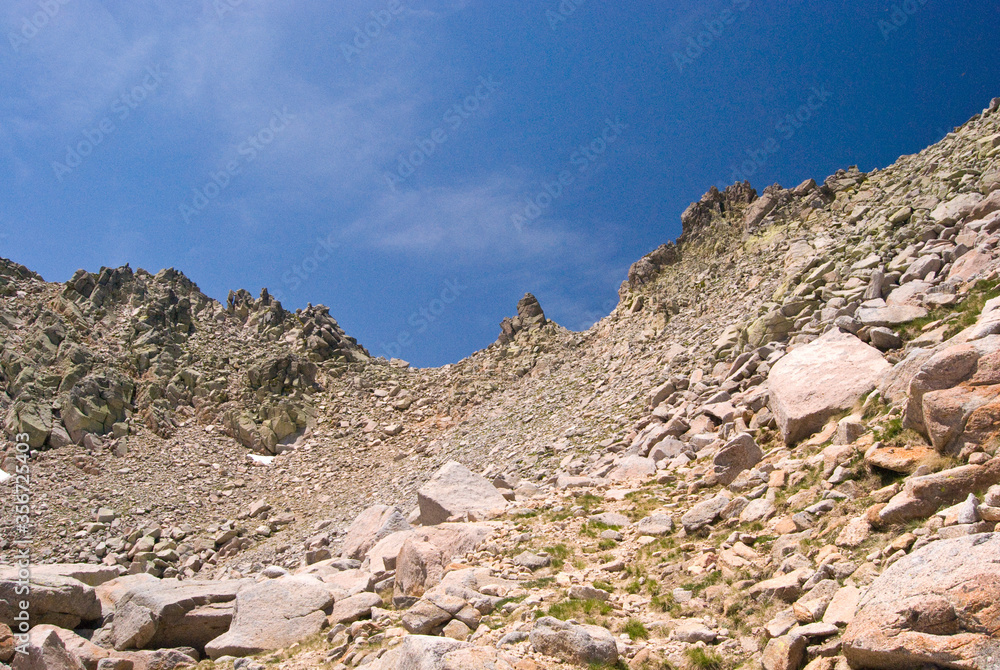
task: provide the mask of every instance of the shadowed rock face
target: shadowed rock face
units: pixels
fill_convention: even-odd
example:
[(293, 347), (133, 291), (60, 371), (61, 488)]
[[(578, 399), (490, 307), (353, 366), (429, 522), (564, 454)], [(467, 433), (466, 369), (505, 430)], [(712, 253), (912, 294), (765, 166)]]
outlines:
[[(101, 608), (93, 589), (78, 580), (53, 574), (31, 575), (30, 582), (30, 608), (31, 622), (39, 624), (49, 624), (70, 628), (78, 626), (85, 621), (93, 621), (101, 617)], [(14, 570), (5, 570), (0, 576), (0, 623), (14, 627), (18, 624), (16, 618), (20, 610), (18, 604), (23, 600), (24, 590)]]
[[(750, 186), (749, 182), (744, 181), (730, 186), (721, 192), (714, 186), (707, 191), (697, 203), (693, 203), (681, 214), (682, 230), (681, 242), (686, 241), (693, 238), (706, 231), (714, 220), (732, 212), (741, 212), (749, 205), (757, 200), (757, 191)], [(769, 187), (768, 196), (773, 191), (781, 192), (780, 187)]]
[(547, 322), (542, 309), (536, 297), (527, 292), (518, 303), (517, 307), (518, 315), (512, 318), (507, 316), (501, 323), (501, 330), (499, 341), (505, 344), (511, 342), (520, 331), (533, 330), (544, 326)]

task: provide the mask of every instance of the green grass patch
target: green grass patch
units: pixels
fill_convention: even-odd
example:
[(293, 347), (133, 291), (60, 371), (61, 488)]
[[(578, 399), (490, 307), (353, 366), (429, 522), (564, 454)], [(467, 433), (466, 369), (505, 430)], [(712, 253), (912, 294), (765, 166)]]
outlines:
[(721, 656), (715, 652), (707, 651), (700, 647), (690, 647), (684, 652), (692, 666), (701, 670), (723, 670), (724, 666), (724, 662)]
[(548, 587), (555, 583), (555, 577), (543, 577), (540, 578), (524, 582), (520, 585), (529, 590)]
[(588, 670), (630, 670), (623, 660), (619, 660), (616, 664), (608, 664), (593, 662), (588, 665)]
[(546, 614), (560, 620), (577, 619), (582, 619), (589, 623), (597, 623), (597, 618), (609, 615), (614, 610), (609, 603), (595, 599), (575, 600), (566, 600), (555, 603), (548, 608)]
[(662, 504), (657, 495), (657, 491), (653, 489), (642, 489), (644, 490), (635, 491), (626, 495), (625, 499), (632, 503), (632, 507), (624, 513), (634, 522), (646, 517), (652, 511), (658, 508)]
[(667, 537), (658, 537), (652, 542), (639, 548), (638, 555), (641, 557), (648, 557), (658, 552), (669, 552), (665, 555), (660, 560), (669, 560), (678, 556), (676, 549), (678, 542), (677, 538), (672, 535)]
[(968, 291), (963, 300), (954, 306), (933, 309), (926, 316), (911, 322), (902, 329), (902, 335), (905, 340), (913, 339), (922, 333), (925, 326), (940, 320), (950, 320), (949, 325), (944, 334), (944, 339), (949, 339), (966, 328), (975, 324), (986, 302), (991, 299), (1000, 296), (1000, 281), (980, 281)]
[(889, 405), (879, 396), (877, 399), (870, 403), (861, 416), (866, 422), (878, 416), (885, 415), (890, 409)]
[(675, 599), (672, 593), (667, 592), (662, 594), (654, 595), (651, 600), (650, 607), (654, 610), (671, 614), (674, 618), (679, 617), (682, 611), (682, 607)]
[(575, 502), (586, 511), (589, 512), (594, 508), (604, 503), (604, 498), (588, 492), (580, 495), (575, 498)]
[(634, 640), (641, 639), (649, 639), (649, 632), (643, 623), (638, 618), (630, 618), (623, 626), (622, 631), (629, 635), (630, 638)]
[(543, 550), (548, 554), (551, 559), (551, 568), (558, 570), (562, 568), (566, 559), (570, 558), (573, 554), (573, 550), (569, 546), (564, 543), (558, 543), (558, 544), (546, 547)]
[(904, 432), (902, 417), (894, 417), (885, 422), (880, 426), (874, 429), (873, 432), (875, 439), (886, 444), (894, 444), (896, 439)]
[(596, 538), (601, 531), (608, 530), (619, 530), (620, 526), (610, 525), (599, 521), (589, 520), (581, 524), (580, 535), (593, 538)]
[(710, 586), (720, 583), (722, 580), (722, 571), (716, 570), (707, 574), (703, 577), (699, 579), (682, 583), (681, 588), (691, 591), (694, 595), (698, 595)]

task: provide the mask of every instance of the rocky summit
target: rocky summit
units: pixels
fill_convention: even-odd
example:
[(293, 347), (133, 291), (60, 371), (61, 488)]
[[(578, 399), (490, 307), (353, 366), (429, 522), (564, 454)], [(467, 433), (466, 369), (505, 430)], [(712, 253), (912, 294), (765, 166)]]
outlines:
[(682, 235), (634, 263), (620, 288), (617, 308), (585, 332), (572, 332), (547, 319), (537, 298), (527, 293), (492, 345), (452, 365), (426, 370), (372, 356), (320, 305), (290, 312), (270, 295), (235, 291), (219, 304), (180, 272), (103, 268), (54, 284), (12, 261), (0, 261), (1, 479), (8, 512), (0, 521), (0, 666), (23, 670), (231, 669), (518, 670), (568, 668), (813, 670), (1000, 667), (1000, 146), (1000, 99), (935, 145), (868, 174), (850, 166), (824, 180), (755, 191), (748, 182), (711, 190), (682, 213)]

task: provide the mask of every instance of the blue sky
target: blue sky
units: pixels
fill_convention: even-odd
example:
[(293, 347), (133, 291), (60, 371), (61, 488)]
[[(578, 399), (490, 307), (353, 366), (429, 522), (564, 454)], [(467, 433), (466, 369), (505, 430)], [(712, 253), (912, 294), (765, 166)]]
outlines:
[(996, 3), (913, 0), (891, 2), (710, 0), (706, 2), (407, 0), (317, 2), (236, 0), (5, 0), (0, 15), (0, 253), (60, 282), (82, 266), (178, 267), (210, 295), (223, 300), (230, 289), (267, 287), (291, 309), (320, 302), (375, 355), (395, 354), (421, 366), (453, 362), (492, 342), (523, 292), (535, 292), (550, 319), (581, 330), (611, 310), (630, 263), (680, 232), (679, 213), (713, 184), (723, 187), (739, 174), (759, 189), (776, 181), (787, 187), (855, 163), (867, 171), (932, 143), (1000, 95), (1000, 61), (995, 54), (1000, 8)]

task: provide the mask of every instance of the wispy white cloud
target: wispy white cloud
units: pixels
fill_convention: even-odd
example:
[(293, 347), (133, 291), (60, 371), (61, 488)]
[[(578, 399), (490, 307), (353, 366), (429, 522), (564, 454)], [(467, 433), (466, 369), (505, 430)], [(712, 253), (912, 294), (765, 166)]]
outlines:
[(387, 189), (373, 200), (370, 208), (348, 227), (344, 236), (356, 243), (392, 251), (422, 254), (486, 254), (495, 261), (513, 255), (524, 257), (556, 248), (566, 243), (568, 236), (554, 227), (540, 227), (519, 231), (510, 220), (525, 190), (523, 182), (495, 174), (465, 185), (449, 185), (406, 190), (395, 193)]
[[(150, 63), (161, 37), (150, 31), (128, 37), (112, 15), (99, 3), (86, 0), (75, 0), (60, 7), (60, 11), (38, 30), (31, 39), (19, 44), (17, 52), (5, 44), (0, 57), (9, 78), (17, 82), (16, 92), (8, 97), (4, 106), (13, 119), (31, 119), (19, 125), (21, 132), (32, 133), (73, 132), (105, 111), (113, 99), (130, 84), (130, 77)], [(40, 12), (38, 3), (18, 2), (7, 8), (3, 22), (6, 36), (32, 34), (23, 30), (22, 21)]]
[[(320, 76), (284, 61), (297, 23), (308, 20), (304, 3), (268, 3), (246, 0), (222, 17), (217, 16), (214, 0), (191, 2), (139, 2), (116, 9), (118, 20), (97, 0), (72, 0), (18, 53), (0, 51), (0, 63), (21, 91), (0, 104), (3, 124), (26, 143), (73, 134), (109, 113), (109, 107), (122, 92), (138, 83), (148, 66), (165, 65), (167, 93), (144, 105), (157, 133), (178, 119), (186, 118), (199, 129), (197, 154), (211, 164), (212, 156), (237, 142), (275, 106), (286, 106), (299, 118), (280, 150), (307, 176), (331, 179), (355, 191), (375, 181), (375, 173), (420, 130), (422, 112), (433, 102), (430, 69), (421, 67), (420, 32), (446, 13), (464, 8), (466, 2), (449, 2), (430, 10), (405, 8), (407, 15), (364, 53), (364, 62), (351, 64), (338, 59)], [(325, 20), (342, 27), (341, 39), (350, 39), (354, 23), (362, 24), (373, 6), (371, 2), (350, 2), (324, 16)], [(17, 0), (0, 11), (0, 22), (7, 31), (16, 31), (20, 20), (39, 9), (33, 0)]]
[[(297, 25), (309, 20), (316, 8), (305, 2), (270, 3), (246, 0), (222, 17), (216, 13), (214, 0), (146, 0), (114, 8), (114, 16), (98, 0), (71, 0), (60, 15), (19, 54), (0, 57), (24, 70), (15, 77), (26, 84), (21, 94), (0, 105), (0, 136), (11, 135), (8, 145), (30, 146), (42, 138), (72, 135), (109, 112), (109, 105), (151, 65), (165, 64), (165, 86), (143, 108), (150, 134), (158, 134), (160, 143), (176, 143), (191, 174), (191, 189), (201, 185), (207, 174), (233, 155), (238, 144), (266, 123), (273, 109), (286, 109), (296, 118), (262, 156), (260, 162), (237, 179), (245, 186), (212, 203), (213, 215), (239, 230), (261, 232), (278, 211), (313, 201), (340, 201), (361, 214), (341, 223), (344, 242), (406, 255), (446, 254), (472, 264), (556, 263), (560, 257), (573, 257), (600, 268), (591, 233), (583, 234), (569, 222), (541, 219), (518, 231), (510, 216), (523, 207), (524, 196), (538, 190), (529, 172), (464, 174), (460, 184), (430, 177), (430, 185), (389, 192), (383, 173), (419, 137), (441, 123), (441, 113), (453, 100), (441, 97), (441, 69), (427, 66), (434, 53), (425, 44), (439, 22), (471, 5), (471, 0), (445, 0), (416, 8), (403, 1), (404, 11), (353, 63), (337, 57), (322, 73), (300, 66), (290, 45)], [(366, 0), (351, 0), (324, 10), (322, 19), (332, 25), (335, 44), (353, 38), (353, 28), (384, 5)], [(38, 5), (32, 0), (17, 0), (0, 11), (0, 20), (7, 29)], [(475, 87), (479, 73), (463, 71), (461, 62), (446, 74)], [(23, 156), (6, 149), (8, 165), (19, 165), (20, 174), (30, 174)]]
[(573, 276), (578, 284), (586, 284), (591, 295), (621, 280), (626, 270), (610, 260), (619, 241), (598, 221), (577, 222), (543, 217), (520, 230), (511, 222), (511, 214), (523, 208), (524, 194), (533, 192), (526, 182), (506, 176), (493, 175), (487, 179), (467, 185), (416, 189), (404, 193), (384, 195), (350, 225), (341, 238), (346, 246), (371, 248), (384, 253), (431, 259), (444, 264), (456, 264), (491, 272), (546, 295), (546, 306), (567, 328), (584, 329), (606, 314), (613, 306), (596, 310), (579, 296), (578, 286), (562, 286), (564, 278)]

